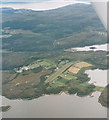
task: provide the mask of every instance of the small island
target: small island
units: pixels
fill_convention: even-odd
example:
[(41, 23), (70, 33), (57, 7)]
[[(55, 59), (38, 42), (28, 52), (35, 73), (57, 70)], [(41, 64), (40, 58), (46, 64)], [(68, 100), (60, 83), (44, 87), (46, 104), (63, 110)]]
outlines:
[(92, 48), (92, 50), (97, 48), (95, 47), (90, 47), (91, 50)]
[(7, 111), (12, 107), (8, 105), (9, 106), (1, 106), (0, 108), (0, 112), (6, 112)]

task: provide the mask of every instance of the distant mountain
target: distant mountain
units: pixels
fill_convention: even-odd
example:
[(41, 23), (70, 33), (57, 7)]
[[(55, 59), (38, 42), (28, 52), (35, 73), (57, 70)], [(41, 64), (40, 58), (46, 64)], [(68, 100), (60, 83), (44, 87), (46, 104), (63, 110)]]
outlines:
[[(53, 10), (43, 11), (35, 11), (24, 9), (18, 9), (4, 8), (3, 11), (3, 27), (4, 31), (8, 26), (10, 33), (7, 34), (12, 34), (13, 29), (16, 30), (16, 34), (14, 34), (10, 37), (6, 38), (3, 38), (3, 49), (7, 49), (13, 51), (38, 51), (36, 52), (43, 51), (62, 50), (71, 47), (83, 46), (88, 45), (98, 44), (105, 43), (107, 39), (103, 36), (99, 35), (96, 31), (104, 31), (104, 28), (96, 14), (91, 5), (79, 4), (73, 4), (75, 5), (71, 5), (57, 9)], [(22, 32), (18, 32), (18, 30), (23, 30)]]

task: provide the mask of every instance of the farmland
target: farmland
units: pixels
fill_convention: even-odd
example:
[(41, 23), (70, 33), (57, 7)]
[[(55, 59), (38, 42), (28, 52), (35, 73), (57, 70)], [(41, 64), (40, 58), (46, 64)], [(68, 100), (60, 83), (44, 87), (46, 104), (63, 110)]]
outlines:
[(61, 77), (68, 80), (77, 79), (77, 77), (69, 73), (65, 74), (67, 73), (64, 73), (59, 76)]
[(91, 67), (92, 65), (85, 62), (80, 62), (73, 65), (73, 66), (68, 69), (68, 71), (72, 73), (73, 74), (77, 74), (82, 68), (87, 67)]
[[(102, 68), (103, 70), (105, 67), (105, 52), (95, 52), (95, 54), (93, 54), (93, 52), (86, 53), (88, 52), (79, 52), (73, 53), (67, 52), (64, 53), (60, 52), (62, 53), (58, 55), (52, 53), (52, 57), (50, 57), (51, 55), (49, 52), (48, 55), (44, 56), (46, 54), (40, 54), (40, 58), (37, 58), (37, 53), (34, 53), (30, 54), (28, 61), (25, 59), (26, 61), (27, 62), (22, 65), (18, 65), (14, 68), (3, 70), (3, 95), (11, 99), (21, 98), (24, 99), (31, 99), (39, 97), (43, 95), (44, 94), (57, 94), (61, 92), (61, 91), (65, 91), (69, 93), (70, 94), (79, 93), (76, 95), (82, 96), (87, 95), (91, 92), (94, 91), (102, 91), (103, 89), (104, 88), (95, 87), (94, 85), (86, 83), (90, 80), (87, 74), (84, 73), (85, 70), (88, 69)], [(69, 71), (69, 67), (70, 69), (71, 67), (80, 69), (77, 73), (73, 73)], [(98, 60), (102, 60), (102, 65), (92, 59), (94, 55), (96, 56)], [(18, 70), (27, 67), (30, 69), (26, 69), (21, 72), (17, 72), (16, 69)], [(28, 56), (22, 56), (23, 58), (28, 58)], [(93, 60), (88, 60), (89, 62), (88, 61), (87, 63), (87, 58), (89, 58)], [(13, 60), (17, 58), (15, 57), (14, 56)], [(81, 61), (77, 61), (80, 60), (81, 58)], [(5, 56), (8, 57), (10, 56)], [(13, 61), (8, 61), (11, 62)]]
[[(57, 79), (60, 75), (62, 78), (63, 76), (61, 75), (63, 72), (67, 71), (67, 68), (69, 72), (71, 72), (72, 74), (77, 74), (81, 69), (85, 67), (90, 67), (90, 66), (93, 66), (92, 65), (85, 62), (77, 62), (76, 64), (75, 62), (71, 62), (64, 65), (62, 68), (59, 69), (59, 70), (52, 75), (45, 81), (47, 83), (47, 82), (51, 82)], [(68, 77), (68, 80), (71, 77), (69, 75), (64, 75), (64, 78), (67, 78)], [(71, 67), (71, 66), (73, 66)], [(78, 67), (78, 68), (77, 68)], [(77, 69), (77, 70), (76, 69)]]

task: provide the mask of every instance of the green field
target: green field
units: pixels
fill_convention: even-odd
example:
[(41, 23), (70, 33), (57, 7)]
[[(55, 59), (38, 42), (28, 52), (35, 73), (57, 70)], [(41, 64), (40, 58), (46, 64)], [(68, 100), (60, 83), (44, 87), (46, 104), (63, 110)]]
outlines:
[(84, 83), (80, 84), (80, 86), (86, 87), (90, 85), (89, 83)]
[(65, 65), (53, 74), (44, 82), (46, 83), (54, 81), (57, 77), (58, 77), (67, 69), (72, 65), (75, 63), (73, 62), (72, 62), (65, 64)]
[(93, 90), (96, 91), (103, 92), (104, 88), (103, 87), (95, 86), (97, 87)]
[(58, 81), (65, 84), (65, 82), (66, 84), (69, 80), (62, 78), (60, 78), (56, 81)]
[(77, 79), (77, 77), (69, 73), (64, 73), (60, 75), (61, 77), (68, 80)]
[(50, 84), (51, 87), (56, 87), (65, 86), (65, 84), (64, 83), (59, 81), (55, 81), (55, 82)]
[(49, 60), (43, 59), (45, 60), (39, 61), (38, 60), (38, 64), (39, 64), (44, 67), (51, 67), (49, 68), (55, 67), (55, 64)]
[(36, 68), (40, 66), (39, 64), (33, 64), (28, 66), (30, 67), (28, 68), (32, 69)]

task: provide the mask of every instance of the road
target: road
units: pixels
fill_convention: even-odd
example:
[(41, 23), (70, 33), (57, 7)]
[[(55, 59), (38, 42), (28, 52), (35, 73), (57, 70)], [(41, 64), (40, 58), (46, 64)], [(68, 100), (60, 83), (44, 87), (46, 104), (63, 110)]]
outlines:
[(71, 62), (66, 64), (56, 72), (49, 77), (45, 82), (46, 83), (54, 81), (57, 77), (58, 77), (67, 69), (75, 63), (73, 62)]

